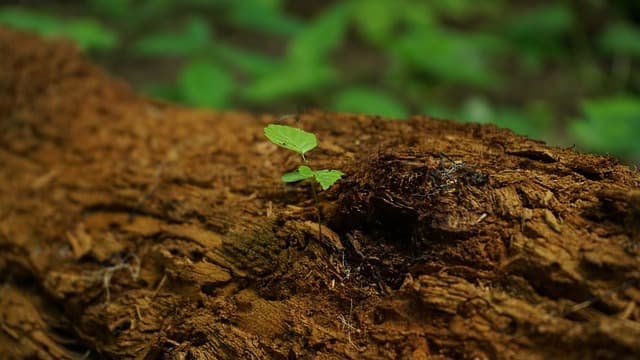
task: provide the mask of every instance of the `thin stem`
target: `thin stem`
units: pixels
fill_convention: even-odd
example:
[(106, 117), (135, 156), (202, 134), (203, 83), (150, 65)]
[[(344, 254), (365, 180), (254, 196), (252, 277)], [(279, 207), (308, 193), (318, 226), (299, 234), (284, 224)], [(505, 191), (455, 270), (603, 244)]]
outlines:
[[(317, 239), (321, 242), (323, 241), (322, 236), (322, 216), (319, 202), (319, 198), (316, 189), (315, 182), (312, 180), (310, 180), (310, 184), (313, 196), (316, 209), (318, 226), (319, 239)], [(301, 154), (303, 161), (304, 165), (308, 165), (308, 162), (304, 154)]]

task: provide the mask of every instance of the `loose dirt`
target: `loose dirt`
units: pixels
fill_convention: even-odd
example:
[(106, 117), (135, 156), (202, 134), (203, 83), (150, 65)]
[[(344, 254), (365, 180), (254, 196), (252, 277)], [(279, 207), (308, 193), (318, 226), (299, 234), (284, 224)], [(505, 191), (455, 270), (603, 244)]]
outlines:
[[(128, 85), (105, 74), (70, 45), (0, 28), (0, 348), (6, 358), (70, 359), (86, 358), (203, 359), (632, 359), (640, 357), (640, 175), (611, 158), (554, 148), (495, 127), (418, 117), (400, 121), (364, 116), (313, 111), (289, 117), (187, 109), (137, 96)], [(279, 174), (297, 168), (296, 155), (271, 145), (261, 132), (266, 123), (286, 123), (318, 134), (319, 148), (308, 154), (312, 167), (340, 169), (348, 175), (320, 197), (325, 226), (319, 239), (314, 205), (308, 184), (281, 184)]]

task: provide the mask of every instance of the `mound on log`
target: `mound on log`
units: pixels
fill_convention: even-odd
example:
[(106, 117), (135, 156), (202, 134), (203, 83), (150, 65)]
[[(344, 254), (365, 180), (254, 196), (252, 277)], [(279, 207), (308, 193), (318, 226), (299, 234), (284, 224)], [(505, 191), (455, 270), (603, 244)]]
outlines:
[[(364, 116), (310, 112), (282, 120), (275, 116), (187, 109), (137, 96), (124, 82), (111, 78), (67, 44), (0, 29), (0, 347), (4, 358), (71, 359), (83, 358), (206, 359), (607, 359), (640, 358), (640, 175), (610, 158), (550, 147), (500, 128), (417, 117), (402, 122)], [(347, 176), (319, 197), (325, 224), (319, 239), (313, 198), (307, 184), (281, 184), (279, 174), (297, 168), (297, 155), (274, 147), (261, 133), (266, 124), (279, 122), (317, 133), (320, 147), (308, 154), (312, 167), (341, 169)]]

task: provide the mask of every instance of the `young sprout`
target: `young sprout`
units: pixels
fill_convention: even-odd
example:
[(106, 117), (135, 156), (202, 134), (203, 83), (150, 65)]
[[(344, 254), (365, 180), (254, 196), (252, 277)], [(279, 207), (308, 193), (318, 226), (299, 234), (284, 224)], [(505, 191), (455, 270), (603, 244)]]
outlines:
[[(277, 145), (293, 151), (297, 153), (301, 156), (302, 164), (298, 167), (296, 171), (285, 173), (281, 178), (283, 182), (287, 183), (300, 181), (314, 178), (320, 185), (323, 190), (327, 190), (344, 175), (341, 171), (324, 169), (322, 170), (314, 170), (308, 166), (308, 162), (305, 154), (317, 146), (317, 140), (314, 134), (290, 126), (271, 124), (264, 128), (264, 134), (270, 141)], [(319, 202), (314, 183), (312, 181), (311, 186), (317, 212), (319, 233), (319, 240), (322, 241), (321, 223), (322, 219)]]
[(317, 146), (317, 140), (315, 135), (300, 129), (288, 126), (271, 124), (264, 128), (264, 134), (270, 141), (277, 145), (293, 151), (301, 155), (302, 163), (296, 171), (284, 174), (281, 178), (283, 182), (288, 183), (314, 178), (319, 183), (323, 190), (326, 190), (341, 178), (344, 174), (338, 170), (314, 170), (309, 167), (305, 154)]

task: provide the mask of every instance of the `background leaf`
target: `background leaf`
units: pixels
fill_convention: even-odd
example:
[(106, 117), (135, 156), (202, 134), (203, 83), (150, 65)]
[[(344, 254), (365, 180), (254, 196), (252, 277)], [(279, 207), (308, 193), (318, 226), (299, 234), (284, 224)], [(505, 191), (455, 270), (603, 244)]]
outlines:
[(149, 34), (141, 38), (133, 44), (132, 50), (136, 55), (153, 56), (192, 56), (200, 54), (209, 49), (212, 44), (212, 36), (208, 25), (201, 17), (191, 17), (184, 25), (182, 29), (178, 31), (160, 31)]
[(85, 50), (110, 50), (116, 47), (118, 40), (116, 33), (104, 26), (94, 19), (86, 18), (82, 18), (68, 21), (43, 13), (15, 8), (0, 8), (0, 24), (5, 24), (15, 28), (34, 32), (51, 37), (63, 37), (73, 41), (81, 48)]
[[(400, 1), (390, 4), (384, 1), (356, 0), (353, 4), (350, 15), (353, 22), (359, 32), (364, 38), (368, 42), (375, 45), (381, 45), (387, 43), (393, 35), (394, 30), (394, 26), (400, 19), (402, 7), (404, 4)], [(395, 3), (399, 6), (394, 6)]]
[(404, 118), (408, 117), (408, 113), (403, 105), (384, 92), (376, 90), (364, 88), (354, 87), (345, 90), (337, 94), (334, 99), (332, 108), (336, 111), (343, 112), (365, 113), (387, 117), (396, 118)]
[(228, 105), (228, 99), (234, 87), (234, 82), (231, 76), (222, 68), (211, 62), (205, 61), (193, 61), (185, 66), (180, 73), (179, 82), (179, 87), (183, 100), (188, 104), (201, 107), (222, 108)]
[(91, 19), (80, 19), (67, 23), (62, 32), (64, 34), (76, 42), (82, 49), (103, 51), (110, 50), (116, 47), (118, 42), (117, 36), (112, 31), (107, 29), (99, 23)]
[(231, 21), (238, 26), (245, 26), (275, 34), (288, 35), (294, 34), (301, 29), (301, 24), (298, 20), (286, 15), (280, 11), (281, 4), (277, 2), (265, 0), (237, 0), (231, 2), (230, 15)]
[(640, 99), (631, 97), (614, 97), (587, 101), (583, 105), (584, 120), (574, 120), (569, 127), (571, 134), (590, 151), (622, 153), (634, 153), (640, 155), (640, 111)]
[(296, 34), (289, 44), (287, 54), (287, 59), (292, 62), (299, 63), (318, 63), (325, 58), (334, 50), (339, 46), (342, 41), (346, 27), (348, 18), (348, 9), (345, 3), (331, 7), (323, 13), (318, 16), (301, 31)]
[(58, 35), (62, 32), (63, 24), (62, 19), (42, 13), (42, 12), (26, 10), (18, 8), (9, 7), (0, 9), (0, 23), (18, 29), (30, 31), (44, 35)]
[(473, 37), (465, 36), (459, 33), (434, 28), (432, 29), (417, 29), (405, 34), (393, 46), (393, 53), (397, 61), (403, 62), (416, 70), (439, 77), (447, 81), (487, 87), (498, 83), (498, 77), (489, 65), (489, 59), (499, 48), (496, 40), (488, 36), (479, 36)]
[(258, 77), (267, 75), (277, 70), (279, 65), (278, 59), (251, 51), (246, 50), (216, 42), (211, 49), (212, 53), (227, 64), (228, 67), (237, 69), (249, 75)]
[(599, 46), (605, 51), (609, 53), (616, 54), (628, 55), (636, 57), (640, 57), (640, 28), (627, 23), (615, 23), (607, 28), (605, 32), (599, 37)]
[(243, 90), (242, 94), (245, 99), (251, 102), (260, 103), (266, 103), (289, 96), (297, 96), (322, 90), (328, 86), (337, 82), (338, 78), (337, 72), (331, 67), (323, 64), (302, 63), (282, 64), (277, 70), (257, 78)]

